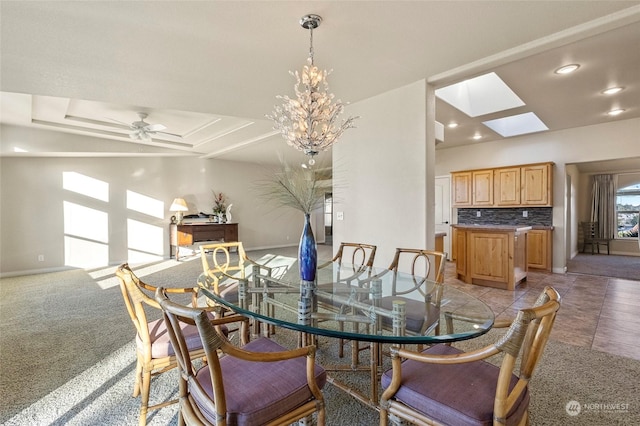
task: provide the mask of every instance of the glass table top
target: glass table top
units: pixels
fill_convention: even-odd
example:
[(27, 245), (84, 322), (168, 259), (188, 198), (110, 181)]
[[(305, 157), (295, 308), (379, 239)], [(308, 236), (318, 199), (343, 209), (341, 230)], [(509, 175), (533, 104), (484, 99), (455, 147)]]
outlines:
[(252, 317), (264, 322), (311, 334), (380, 343), (438, 343), (469, 339), (485, 333), (493, 326), (494, 313), (484, 302), (454, 287), (409, 274), (381, 268), (370, 268), (320, 260), (315, 282), (301, 281), (296, 259), (278, 255), (268, 255), (255, 261), (259, 266), (250, 266), (235, 280), (221, 281), (220, 288), (226, 288), (225, 296), (218, 295), (207, 285), (204, 273), (198, 281), (205, 296), (241, 314)]

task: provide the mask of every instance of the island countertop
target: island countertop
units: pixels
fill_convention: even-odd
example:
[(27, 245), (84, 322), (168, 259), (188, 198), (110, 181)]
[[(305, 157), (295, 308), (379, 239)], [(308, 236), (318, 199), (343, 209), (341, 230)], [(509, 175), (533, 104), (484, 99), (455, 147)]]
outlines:
[(518, 232), (527, 231), (532, 229), (532, 227), (527, 225), (503, 225), (481, 224), (453, 224), (452, 227), (457, 228), (468, 230), (499, 231), (511, 231)]
[(513, 291), (516, 285), (527, 278), (527, 240), (532, 227), (527, 225), (469, 224), (452, 224), (454, 237), (457, 278), (467, 283), (499, 288)]

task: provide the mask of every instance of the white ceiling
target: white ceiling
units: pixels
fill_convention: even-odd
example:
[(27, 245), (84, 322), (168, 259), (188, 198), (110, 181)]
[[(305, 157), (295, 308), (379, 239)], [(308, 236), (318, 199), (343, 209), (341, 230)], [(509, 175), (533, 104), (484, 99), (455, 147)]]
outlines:
[[(0, 63), (1, 123), (102, 138), (109, 143), (87, 144), (80, 136), (26, 141), (17, 154), (13, 145), (1, 140), (1, 155), (187, 155), (242, 161), (265, 162), (276, 159), (278, 155), (295, 153), (273, 130), (266, 116), (277, 102), (276, 95), (293, 95), (294, 78), (287, 73), (304, 65), (309, 46), (308, 32), (297, 23), (304, 14), (321, 14), (324, 23), (314, 32), (315, 64), (334, 71), (329, 78), (330, 90), (345, 102), (355, 102), (422, 79), (440, 87), (492, 71), (499, 75), (527, 105), (506, 111), (471, 118), (440, 100), (436, 104), (436, 119), (442, 123), (459, 122), (457, 129), (445, 129), (445, 140), (437, 149), (476, 143), (470, 138), (477, 132), (484, 134), (481, 142), (502, 139), (481, 122), (507, 115), (534, 112), (552, 131), (640, 116), (640, 1), (606, 1), (409, 1), (241, 1), (180, 2), (176, 1), (116, 2), (4, 1), (0, 2), (1, 52)], [(152, 142), (132, 141), (124, 124), (138, 120), (137, 112), (148, 112), (147, 122), (165, 124), (166, 131), (182, 137), (156, 135)], [(575, 74), (560, 77), (552, 72), (566, 63), (582, 64)], [(613, 85), (624, 85), (626, 90), (610, 98), (599, 92)], [(626, 108), (625, 113), (614, 118), (605, 115), (613, 107)]]

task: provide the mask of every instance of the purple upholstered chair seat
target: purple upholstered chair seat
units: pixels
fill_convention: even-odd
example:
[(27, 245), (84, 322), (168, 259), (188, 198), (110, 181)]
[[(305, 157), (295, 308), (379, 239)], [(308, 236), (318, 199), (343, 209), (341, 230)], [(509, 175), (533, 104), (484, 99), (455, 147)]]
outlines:
[[(440, 312), (440, 308), (432, 303), (410, 299), (399, 296), (386, 296), (381, 299), (381, 307), (388, 310), (392, 310), (394, 301), (399, 300), (405, 302), (406, 310), (406, 329), (420, 334), (423, 330), (427, 330), (439, 320)], [(392, 319), (388, 317), (383, 317), (383, 326), (388, 327), (392, 327)]]
[[(306, 373), (306, 358), (299, 358), (275, 362), (254, 362), (242, 360), (229, 356), (223, 356), (220, 361), (224, 382), (227, 410), (227, 424), (231, 425), (246, 426), (263, 424), (288, 412), (311, 399), (312, 395), (307, 385)], [(215, 424), (215, 413), (211, 405), (212, 387), (208, 366), (204, 366), (198, 372), (196, 377), (202, 388), (209, 395), (198, 394), (196, 385), (191, 387), (191, 393), (196, 403), (208, 420)], [(275, 352), (288, 350), (267, 338), (258, 338), (242, 348), (254, 352)], [(318, 386), (322, 388), (326, 382), (326, 371), (316, 364), (315, 375)]]
[[(444, 424), (460, 426), (467, 425), (492, 425), (497, 379), (500, 369), (492, 364), (482, 361), (451, 365), (443, 365), (423, 363), (407, 360), (402, 363), (402, 384), (394, 398), (433, 419)], [(521, 396), (507, 416), (507, 425), (517, 424), (526, 412), (529, 404), (528, 388)], [(462, 351), (448, 345), (436, 345), (423, 352), (435, 355), (444, 355), (461, 353)], [(382, 385), (385, 390), (391, 382), (391, 369), (382, 375)], [(515, 384), (518, 378), (514, 375), (511, 380), (511, 389)]]
[[(149, 335), (151, 342), (151, 354), (152, 358), (160, 358), (175, 355), (167, 330), (166, 325), (163, 319), (159, 319), (154, 321), (148, 322)], [(196, 350), (202, 348), (202, 343), (196, 326), (182, 323), (181, 326), (189, 350)], [(144, 349), (144, 344), (140, 338), (136, 335), (136, 341), (137, 345), (140, 350)], [(221, 327), (223, 334), (228, 335), (228, 329), (226, 325), (222, 325)], [(212, 320), (214, 315), (210, 314)]]
[(225, 283), (219, 285), (219, 294), (222, 298), (230, 303), (237, 303), (239, 299), (238, 292), (239, 284), (238, 280), (233, 282)]

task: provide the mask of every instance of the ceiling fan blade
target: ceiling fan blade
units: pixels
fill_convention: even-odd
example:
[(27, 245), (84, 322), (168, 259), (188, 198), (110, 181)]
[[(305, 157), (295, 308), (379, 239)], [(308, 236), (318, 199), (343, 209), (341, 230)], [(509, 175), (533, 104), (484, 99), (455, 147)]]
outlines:
[(166, 129), (166, 126), (165, 126), (161, 124), (150, 124), (144, 127), (144, 129), (145, 131), (150, 132), (156, 132), (161, 131)]

